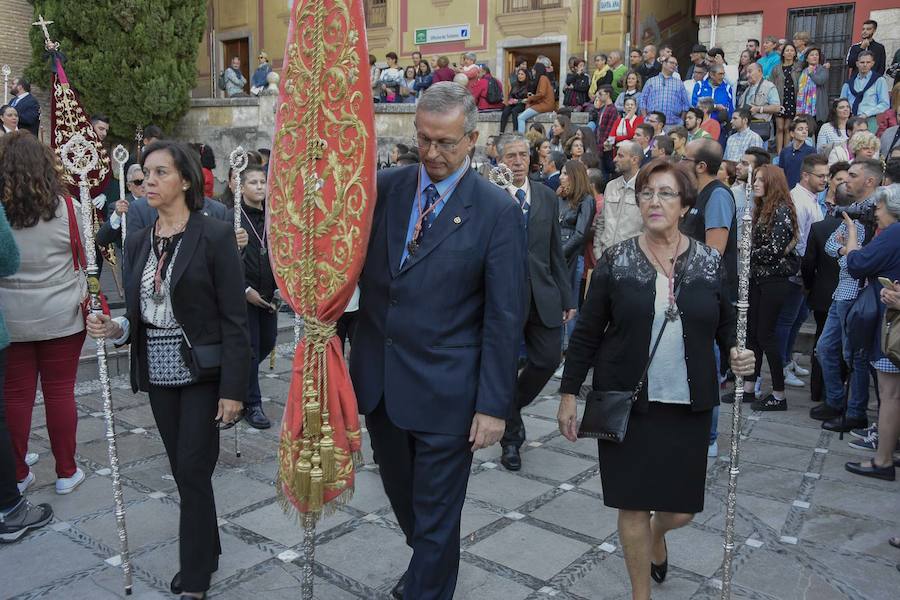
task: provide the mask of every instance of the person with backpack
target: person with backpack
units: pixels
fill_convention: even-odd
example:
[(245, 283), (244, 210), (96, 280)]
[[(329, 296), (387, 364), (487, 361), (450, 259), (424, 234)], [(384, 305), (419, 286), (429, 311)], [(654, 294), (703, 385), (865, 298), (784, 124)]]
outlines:
[(241, 95), (246, 95), (244, 88), (247, 84), (247, 80), (241, 72), (241, 62), (239, 57), (233, 57), (230, 66), (221, 72), (219, 79), (219, 88), (224, 91), (227, 97), (233, 97)]
[(502, 110), (504, 107), (504, 102), (502, 86), (498, 80), (492, 76), (490, 70), (486, 65), (481, 65), (481, 75), (470, 85), (470, 90), (476, 102), (479, 111)]

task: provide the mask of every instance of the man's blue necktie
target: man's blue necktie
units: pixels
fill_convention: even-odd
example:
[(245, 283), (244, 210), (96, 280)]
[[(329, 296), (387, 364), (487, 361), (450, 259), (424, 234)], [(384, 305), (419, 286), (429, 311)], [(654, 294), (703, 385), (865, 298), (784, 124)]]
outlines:
[[(439, 198), (439, 194), (434, 184), (430, 184), (424, 191), (425, 199), (424, 205), (422, 209), (423, 213), (429, 210)], [(421, 246), (425, 233), (431, 226), (435, 218), (434, 211), (430, 212), (424, 217), (421, 228), (418, 235), (415, 240), (417, 246)]]
[(528, 219), (528, 213), (530, 207), (526, 200), (526, 192), (522, 189), (516, 189), (515, 196), (522, 210), (525, 217), (525, 226), (527, 229)]

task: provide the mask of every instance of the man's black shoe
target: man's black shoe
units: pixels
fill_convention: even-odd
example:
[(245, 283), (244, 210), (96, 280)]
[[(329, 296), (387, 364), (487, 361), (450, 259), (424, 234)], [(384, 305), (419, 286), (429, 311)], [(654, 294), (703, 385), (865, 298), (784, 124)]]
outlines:
[(508, 471), (517, 471), (521, 469), (522, 464), (519, 451), (515, 446), (507, 446), (502, 449), (501, 463)]
[(864, 428), (868, 426), (867, 418), (843, 418), (839, 416), (832, 419), (822, 422), (822, 428), (826, 430), (845, 433), (848, 432), (852, 429)]
[(893, 464), (885, 467), (879, 467), (872, 461), (870, 465), (864, 466), (859, 462), (847, 462), (844, 467), (848, 472), (869, 477), (890, 481), (895, 481), (895, 468)]
[(834, 408), (828, 404), (823, 402), (823, 403), (811, 408), (809, 413), (811, 418), (816, 420), (825, 421), (839, 417), (842, 415), (842, 411)]
[(403, 596), (406, 582), (407, 574), (408, 573), (404, 572), (400, 579), (391, 591), (391, 595), (393, 599), (399, 600), (403, 600)]
[(261, 405), (253, 405), (246, 407), (244, 418), (246, 422), (256, 429), (267, 429), (271, 427), (270, 421), (263, 411)]

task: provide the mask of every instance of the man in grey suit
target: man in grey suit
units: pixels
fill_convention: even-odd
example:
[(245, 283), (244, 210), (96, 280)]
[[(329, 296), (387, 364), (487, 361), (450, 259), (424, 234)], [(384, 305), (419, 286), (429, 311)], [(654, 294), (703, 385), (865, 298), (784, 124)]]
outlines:
[(529, 178), (529, 146), (524, 136), (518, 132), (502, 135), (496, 144), (499, 162), (509, 167), (513, 175), (512, 185), (506, 188), (513, 200), (518, 203), (524, 213), (528, 244), (527, 249), (528, 284), (528, 316), (524, 329), (524, 337), (527, 359), (518, 376), (516, 394), (501, 442), (502, 448), (501, 462), (507, 470), (518, 471), (521, 467), (520, 448), (525, 440), (525, 429), (520, 411), (533, 401), (550, 379), (560, 362), (561, 354), (561, 326), (576, 315), (575, 304), (572, 298), (568, 272), (562, 249), (558, 213), (558, 201), (556, 195), (544, 185), (531, 185)]

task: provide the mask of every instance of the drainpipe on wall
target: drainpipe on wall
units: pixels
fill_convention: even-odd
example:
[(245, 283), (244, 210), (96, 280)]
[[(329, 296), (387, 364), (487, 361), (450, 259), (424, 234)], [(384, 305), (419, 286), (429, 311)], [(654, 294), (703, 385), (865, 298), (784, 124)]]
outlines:
[(625, 55), (623, 57), (623, 62), (630, 67), (630, 52), (632, 44), (631, 40), (633, 31), (632, 24), (632, 17), (637, 14), (634, 4), (638, 2), (638, 0), (627, 0), (627, 15), (626, 19), (627, 27), (624, 46)]

